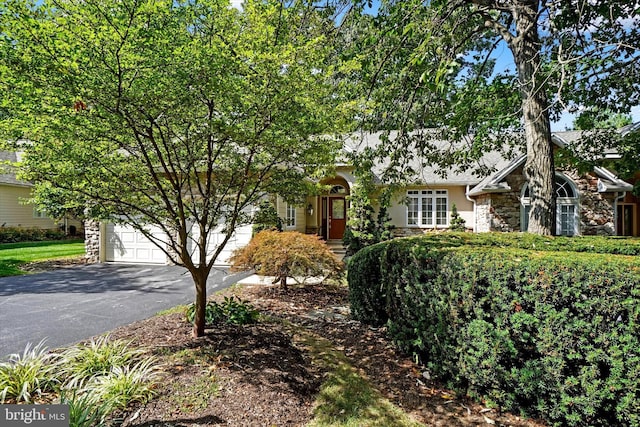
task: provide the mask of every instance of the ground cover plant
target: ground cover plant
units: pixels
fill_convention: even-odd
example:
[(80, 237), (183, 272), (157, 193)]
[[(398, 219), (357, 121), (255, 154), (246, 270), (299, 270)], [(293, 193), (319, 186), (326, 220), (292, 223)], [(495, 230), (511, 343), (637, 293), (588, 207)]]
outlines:
[(46, 403), (59, 401), (70, 405), (70, 426), (87, 426), (104, 425), (108, 417), (115, 412), (123, 410), (133, 403), (143, 403), (153, 396), (153, 385), (159, 374), (159, 366), (156, 359), (138, 348), (131, 348), (127, 343), (104, 336), (83, 344), (79, 344), (58, 352), (48, 350), (42, 342), (35, 346), (27, 346), (23, 354), (10, 355), (9, 360), (0, 364), (0, 403)]
[(500, 407), (542, 417), (556, 425), (640, 425), (638, 416), (640, 379), (637, 374), (640, 369), (640, 338), (637, 327), (640, 314), (640, 262), (637, 257), (611, 254), (636, 253), (639, 240), (594, 238), (572, 239), (509, 235), (481, 236), (448, 234), (402, 239), (364, 249), (351, 260), (349, 267), (350, 300), (355, 317), (376, 325), (386, 324), (391, 337), (398, 346), (421, 360), (429, 372), (459, 391)]
[(45, 395), (54, 391), (57, 382), (56, 373), (56, 356), (48, 352), (42, 341), (36, 345), (28, 345), (23, 352), (10, 355), (8, 361), (0, 363), (0, 403), (11, 402), (23, 402), (28, 403), (38, 399)]
[(62, 260), (82, 256), (86, 253), (83, 240), (65, 240), (63, 241), (52, 241), (32, 242), (10, 243), (0, 244), (0, 277), (11, 276), (25, 274), (26, 272), (23, 268), (26, 264), (31, 263), (55, 260)]

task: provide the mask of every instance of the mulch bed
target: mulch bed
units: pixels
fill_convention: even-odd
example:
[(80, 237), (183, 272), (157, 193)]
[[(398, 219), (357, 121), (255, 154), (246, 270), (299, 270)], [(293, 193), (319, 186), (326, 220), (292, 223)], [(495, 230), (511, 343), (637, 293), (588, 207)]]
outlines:
[[(384, 328), (374, 329), (348, 318), (347, 289), (312, 285), (284, 290), (274, 287), (261, 285), (231, 289), (225, 295), (233, 294), (252, 304), (273, 321), (264, 321), (254, 325), (239, 326), (223, 325), (208, 330), (205, 337), (195, 339), (191, 337), (191, 328), (180, 313), (158, 316), (111, 331), (112, 338), (132, 340), (134, 344), (149, 348), (164, 364), (164, 380), (158, 384), (154, 400), (121, 416), (122, 427), (233, 426), (303, 426), (313, 418), (313, 401), (326, 374), (321, 366), (314, 364), (303, 346), (297, 345), (291, 326), (301, 327), (332, 342), (335, 348), (345, 354), (353, 365), (389, 400), (427, 426), (474, 426), (485, 425), (541, 427), (542, 423), (489, 409), (460, 397), (427, 379), (411, 358), (396, 351), (387, 339)], [(214, 299), (221, 299), (225, 294), (217, 294)]]

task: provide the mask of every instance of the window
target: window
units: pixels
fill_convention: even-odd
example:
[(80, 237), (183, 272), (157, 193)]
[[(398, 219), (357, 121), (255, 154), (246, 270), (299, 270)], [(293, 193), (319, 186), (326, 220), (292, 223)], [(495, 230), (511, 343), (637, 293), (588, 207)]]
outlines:
[(330, 193), (331, 194), (346, 194), (347, 192), (346, 188), (344, 186), (340, 185), (335, 185), (331, 188)]
[[(577, 193), (571, 181), (562, 175), (557, 174), (555, 178), (556, 204), (557, 204), (556, 219), (556, 234), (560, 235), (571, 236), (578, 234), (578, 198)], [(523, 189), (521, 202), (522, 204), (521, 217), (522, 231), (527, 231), (530, 209), (530, 189), (526, 183)]]
[(444, 227), (448, 226), (448, 194), (447, 190), (409, 190), (407, 193), (407, 225), (419, 227)]
[(48, 218), (45, 212), (41, 211), (34, 207), (33, 212), (33, 218), (44, 219)]
[(286, 206), (286, 211), (285, 224), (287, 228), (292, 228), (296, 226), (296, 207), (292, 205), (288, 204)]

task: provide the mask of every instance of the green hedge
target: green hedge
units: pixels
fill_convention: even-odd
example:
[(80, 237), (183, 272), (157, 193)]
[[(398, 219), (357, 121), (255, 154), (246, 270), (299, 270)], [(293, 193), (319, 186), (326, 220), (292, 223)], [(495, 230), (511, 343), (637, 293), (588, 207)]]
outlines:
[[(495, 404), (505, 409), (548, 420), (551, 424), (579, 426), (640, 425), (640, 261), (637, 257), (608, 255), (612, 253), (635, 253), (639, 241), (598, 238), (570, 239), (524, 236), (466, 235), (447, 234), (422, 238), (399, 239), (367, 248), (352, 257), (348, 275), (353, 315), (371, 324), (387, 323), (389, 333), (396, 344), (406, 352), (416, 354), (432, 373), (459, 391)], [(541, 250), (520, 249), (534, 245)], [(574, 252), (558, 250), (570, 247)]]
[(0, 227), (0, 243), (14, 243), (36, 241), (61, 240), (66, 238), (65, 232), (57, 229), (20, 228), (18, 227)]

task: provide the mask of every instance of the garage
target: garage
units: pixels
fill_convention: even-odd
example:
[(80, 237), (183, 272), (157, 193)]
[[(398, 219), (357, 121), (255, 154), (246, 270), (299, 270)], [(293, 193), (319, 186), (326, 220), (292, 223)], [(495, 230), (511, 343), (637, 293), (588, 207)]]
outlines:
[[(106, 224), (105, 249), (105, 262), (112, 262), (140, 263), (163, 264), (167, 264), (167, 255), (149, 240), (144, 234), (130, 226), (114, 224)], [(166, 235), (157, 227), (150, 227), (150, 231), (156, 236), (161, 238)]]
[[(114, 224), (107, 224), (105, 230), (105, 237), (104, 241), (105, 255), (103, 259), (106, 262), (138, 263), (147, 264), (166, 264), (168, 260), (166, 254), (155, 245), (142, 233), (130, 226)], [(252, 225), (238, 227), (216, 261), (216, 265), (229, 265), (229, 260), (234, 250), (247, 244), (251, 238)], [(210, 234), (208, 247), (210, 257), (224, 238), (224, 234), (219, 230), (215, 230)], [(191, 234), (190, 250), (194, 256), (194, 261), (198, 262), (199, 258), (195, 248), (195, 240), (199, 237), (198, 229), (194, 227)], [(149, 227), (151, 232), (161, 240), (165, 235), (158, 227)]]
[[(237, 227), (232, 236), (216, 260), (215, 264), (223, 266), (229, 265), (229, 260), (234, 250), (246, 246), (250, 241), (252, 234), (252, 225), (244, 225), (246, 226)], [(221, 243), (224, 239), (225, 235), (221, 231), (222, 226), (220, 229), (212, 231), (209, 236), (208, 243), (208, 258), (210, 258), (215, 250)], [(191, 235), (193, 239), (191, 242), (190, 249), (195, 262), (199, 262), (199, 257), (195, 249), (195, 241), (199, 236), (199, 231), (195, 226), (192, 230)]]

